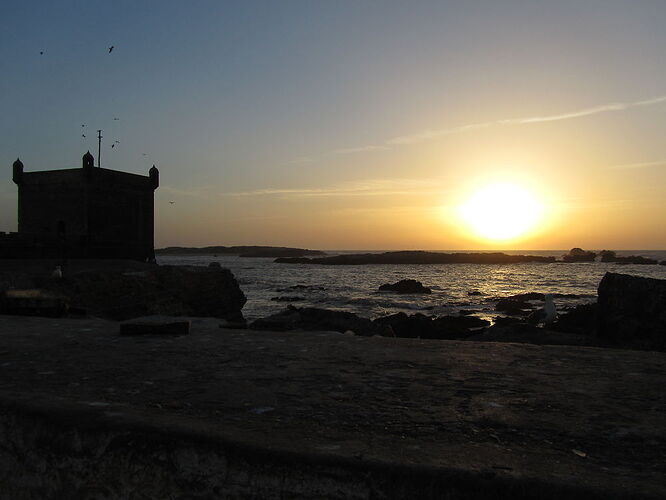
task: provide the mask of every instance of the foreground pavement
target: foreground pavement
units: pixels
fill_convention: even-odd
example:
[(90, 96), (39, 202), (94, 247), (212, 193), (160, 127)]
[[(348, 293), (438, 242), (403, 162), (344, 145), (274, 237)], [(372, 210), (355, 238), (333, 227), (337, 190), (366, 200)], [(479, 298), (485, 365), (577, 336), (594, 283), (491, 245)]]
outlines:
[(191, 335), (176, 337), (120, 337), (118, 323), (94, 319), (53, 319), (0, 316), (0, 497), (5, 498), (205, 498), (229, 497), (280, 498), (666, 498), (666, 353), (580, 347), (363, 337), (334, 333), (291, 332), (283, 333), (220, 329), (215, 319), (192, 319)]

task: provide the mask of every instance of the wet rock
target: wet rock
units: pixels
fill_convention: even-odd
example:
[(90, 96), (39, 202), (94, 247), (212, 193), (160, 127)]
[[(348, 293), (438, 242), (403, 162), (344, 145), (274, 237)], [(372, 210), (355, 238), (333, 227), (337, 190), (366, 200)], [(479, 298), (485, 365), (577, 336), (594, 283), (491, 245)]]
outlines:
[(314, 308), (298, 308), (290, 305), (284, 310), (276, 314), (256, 320), (249, 325), (249, 329), (281, 331), (295, 330), (314, 331), (336, 331), (342, 333), (349, 331), (361, 336), (384, 335), (388, 336), (392, 333), (384, 327), (375, 324), (369, 320), (348, 312)]
[(408, 315), (403, 312), (375, 319), (375, 324), (390, 326), (396, 337), (431, 339), (459, 339), (475, 333), (474, 330), (490, 325), (489, 322), (473, 316), (445, 316), (437, 318), (432, 318), (419, 313), (412, 315)]
[(476, 290), (471, 290), (473, 291), (468, 291), (467, 295), (470, 296), (479, 296), (483, 295), (480, 291)]
[(304, 297), (296, 296), (280, 296), (276, 297), (272, 297), (270, 300), (272, 301), (281, 302), (296, 302), (305, 300), (305, 298)]
[(590, 251), (586, 251), (580, 248), (576, 247), (570, 250), (569, 253), (563, 256), (563, 262), (591, 262), (595, 260), (597, 253)]
[(556, 321), (550, 325), (550, 329), (561, 332), (585, 334), (590, 335), (596, 331), (597, 302), (592, 303), (581, 304), (560, 312)]
[(419, 281), (411, 279), (405, 279), (392, 284), (384, 284), (379, 287), (379, 291), (387, 291), (405, 294), (431, 294), (432, 292), (431, 288), (426, 287)]
[(524, 315), (529, 314), (529, 312), (533, 307), (529, 302), (522, 300), (516, 300), (509, 298), (502, 298), (496, 303), (495, 310), (502, 312), (509, 315)]
[(662, 349), (666, 348), (666, 280), (640, 277), (614, 273), (606, 273), (598, 286), (597, 333), (599, 337), (617, 343), (635, 345), (650, 348)]

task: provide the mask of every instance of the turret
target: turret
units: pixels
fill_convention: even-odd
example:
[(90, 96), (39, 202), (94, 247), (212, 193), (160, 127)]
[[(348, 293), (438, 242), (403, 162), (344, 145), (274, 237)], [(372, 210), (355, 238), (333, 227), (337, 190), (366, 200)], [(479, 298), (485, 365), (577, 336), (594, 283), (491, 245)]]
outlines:
[(82, 168), (86, 169), (87, 168), (93, 168), (94, 166), (94, 158), (90, 151), (87, 151), (87, 153), (83, 155), (82, 160)]
[(15, 182), (18, 186), (22, 181), (23, 172), (24, 166), (22, 162), (21, 162), (19, 158), (17, 158), (17, 159), (13, 164), (13, 173), (12, 178), (14, 183)]
[(155, 165), (153, 165), (151, 169), (149, 171), (149, 175), (153, 188), (153, 189), (157, 189), (159, 186), (159, 172)]

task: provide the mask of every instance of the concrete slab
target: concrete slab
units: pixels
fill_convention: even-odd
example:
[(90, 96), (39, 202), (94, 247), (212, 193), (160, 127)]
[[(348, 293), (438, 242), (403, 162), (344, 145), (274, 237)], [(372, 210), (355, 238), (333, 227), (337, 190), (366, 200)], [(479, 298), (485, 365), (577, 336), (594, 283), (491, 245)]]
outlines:
[[(565, 498), (666, 498), (666, 353), (578, 347), (363, 337), (334, 333), (291, 332), (283, 333), (220, 329), (217, 320), (192, 318), (189, 337), (122, 337), (116, 323), (93, 319), (52, 319), (0, 316), (0, 410), (7, 430), (28, 425), (54, 426), (52, 432), (109, 432), (114, 429), (136, 436), (160, 435), (161, 444), (174, 439), (213, 448), (231, 464), (231, 450), (242, 455), (244, 467), (260, 457), (279, 469), (279, 483), (233, 480), (234, 494), (223, 494), (231, 487), (229, 467), (218, 491), (221, 496), (323, 496), (334, 497)], [(204, 468), (197, 477), (208, 485), (217, 472)], [(112, 452), (138, 455), (136, 448), (118, 445)], [(28, 451), (9, 453), (6, 441), (4, 465)], [(110, 448), (105, 445), (87, 468), (100, 463)], [(141, 460), (157, 463), (160, 455), (145, 450)], [(181, 476), (171, 470), (170, 480)], [(7, 485), (16, 479), (2, 477)], [(6, 431), (3, 440), (14, 440)], [(357, 485), (346, 491), (341, 485)]]

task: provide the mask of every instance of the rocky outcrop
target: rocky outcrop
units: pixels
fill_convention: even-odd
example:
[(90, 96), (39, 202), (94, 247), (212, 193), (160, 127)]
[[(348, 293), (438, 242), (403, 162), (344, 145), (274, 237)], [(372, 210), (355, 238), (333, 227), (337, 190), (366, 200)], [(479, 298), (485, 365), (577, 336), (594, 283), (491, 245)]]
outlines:
[(355, 254), (316, 258), (279, 258), (274, 261), (278, 263), (299, 264), (346, 265), (381, 264), (438, 264), (461, 263), (496, 264), (506, 264), (526, 262), (555, 262), (555, 257), (520, 255), (510, 255), (502, 253), (445, 253), (418, 251), (399, 251), (397, 252), (388, 252), (377, 254)]
[(596, 330), (597, 314), (597, 302), (582, 304), (566, 309), (559, 313), (557, 319), (550, 325), (550, 329), (555, 331), (580, 334), (590, 335), (594, 334)]
[(658, 261), (653, 259), (635, 255), (629, 256), (617, 256), (615, 252), (610, 250), (604, 250), (600, 252), (601, 262), (611, 262), (623, 264), (627, 264), (650, 265), (658, 264)]
[(524, 315), (529, 313), (533, 308), (531, 304), (525, 300), (519, 300), (507, 297), (501, 299), (496, 303), (495, 310), (510, 315)]
[(570, 250), (569, 253), (563, 256), (563, 262), (590, 262), (594, 261), (597, 255), (595, 252), (590, 251), (586, 251), (580, 248), (576, 247)]
[(429, 288), (424, 286), (421, 282), (411, 279), (405, 279), (392, 284), (384, 284), (379, 287), (379, 292), (392, 292), (404, 294), (431, 294), (432, 290)]
[(286, 309), (276, 314), (256, 320), (249, 325), (250, 329), (260, 330), (283, 331), (297, 330), (310, 331), (334, 331), (342, 333), (350, 331), (362, 336), (383, 335), (391, 335), (390, 330), (374, 323), (368, 319), (359, 317), (353, 313), (316, 308), (299, 308), (289, 305)]
[(598, 294), (597, 333), (599, 337), (616, 343), (631, 344), (642, 347), (662, 349), (666, 348), (666, 280), (640, 277), (614, 273), (606, 273), (599, 285)]
[(375, 319), (373, 323), (385, 326), (389, 326), (396, 337), (431, 339), (461, 339), (473, 334), (479, 329), (489, 325), (489, 322), (474, 316), (445, 316), (437, 318), (432, 318), (419, 313), (410, 316), (402, 312)]
[(215, 267), (175, 266), (154, 266), (143, 271), (128, 272), (97, 270), (83, 272), (67, 275), (60, 280), (53, 279), (37, 280), (36, 285), (40, 288), (67, 298), (71, 308), (85, 310), (89, 315), (114, 320), (125, 320), (144, 316), (157, 315), (211, 317), (237, 320), (242, 317), (241, 309), (247, 300), (232, 273), (227, 269)]
[(286, 247), (258, 246), (233, 246), (229, 247), (223, 246), (209, 246), (207, 247), (169, 247), (154, 250), (157, 255), (237, 255), (241, 257), (292, 257), (325, 255), (324, 251)]

